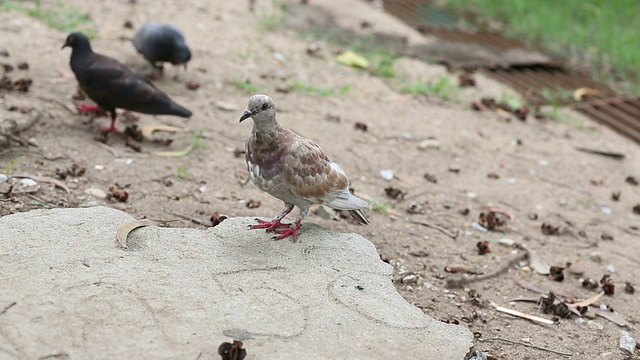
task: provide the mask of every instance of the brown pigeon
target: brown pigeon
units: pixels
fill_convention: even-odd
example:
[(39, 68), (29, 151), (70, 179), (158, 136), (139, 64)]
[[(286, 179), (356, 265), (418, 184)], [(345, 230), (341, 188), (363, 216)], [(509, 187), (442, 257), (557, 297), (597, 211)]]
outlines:
[[(89, 39), (83, 33), (75, 32), (68, 36), (63, 47), (72, 47), (70, 63), (72, 69), (81, 88), (98, 106), (111, 114), (111, 127), (100, 129), (109, 132), (115, 132), (116, 108), (120, 108), (142, 113), (156, 115), (174, 115), (184, 117), (190, 117), (192, 112), (173, 101), (165, 94), (143, 77), (116, 60), (93, 52)], [(81, 106), (81, 110), (88, 111), (97, 110), (87, 106)]]
[[(362, 226), (370, 223), (361, 209), (368, 209), (368, 203), (349, 192), (349, 179), (340, 165), (330, 160), (319, 145), (280, 126), (276, 119), (276, 110), (272, 100), (269, 96), (258, 94), (249, 98), (248, 107), (240, 118), (240, 122), (248, 118), (253, 118), (253, 126), (251, 136), (246, 142), (245, 157), (251, 180), (257, 187), (284, 202), (285, 207), (276, 217), (269, 221), (257, 219), (258, 223), (249, 227), (253, 229), (265, 229), (280, 234), (274, 239), (279, 240), (290, 236), (296, 241), (301, 222), (308, 213), (311, 204), (324, 204), (334, 209), (347, 210)], [(294, 224), (284, 224), (280, 221), (293, 210), (296, 205), (300, 210), (300, 214)]]

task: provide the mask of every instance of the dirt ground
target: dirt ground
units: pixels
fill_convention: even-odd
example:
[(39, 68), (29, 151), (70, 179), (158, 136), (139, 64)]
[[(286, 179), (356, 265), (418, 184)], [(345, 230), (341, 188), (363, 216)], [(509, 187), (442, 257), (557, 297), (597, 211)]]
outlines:
[[(183, 29), (194, 55), (186, 71), (166, 67), (164, 78), (155, 84), (195, 114), (192, 118), (141, 115), (137, 125), (162, 124), (183, 127), (202, 135), (199, 145), (184, 157), (157, 156), (150, 152), (181, 150), (193, 143), (191, 133), (155, 133), (156, 141), (140, 141), (141, 153), (126, 145), (125, 136), (112, 133), (103, 145), (96, 126), (109, 123), (106, 117), (91, 120), (75, 111), (72, 98), (77, 86), (68, 64), (70, 49), (60, 50), (67, 34), (17, 11), (0, 11), (0, 50), (6, 50), (9, 57), (0, 57), (2, 64), (28, 63), (28, 70), (15, 69), (7, 76), (34, 80), (28, 92), (2, 90), (0, 110), (4, 120), (40, 114), (39, 121), (0, 150), (0, 172), (17, 159), (15, 167), (6, 172), (9, 181), (0, 182), (0, 216), (43, 207), (113, 206), (139, 218), (178, 219), (169, 226), (203, 228), (210, 225), (212, 215), (273, 217), (281, 208), (281, 202), (260, 191), (247, 180), (244, 158), (239, 153), (250, 132), (251, 122), (237, 123), (251, 93), (263, 92), (273, 97), (281, 124), (319, 143), (346, 171), (357, 194), (371, 201), (370, 226), (362, 227), (332, 212), (314, 213), (305, 219), (336, 231), (357, 232), (376, 244), (382, 259), (394, 265), (396, 288), (406, 299), (436, 319), (465, 326), (480, 336), (476, 347), (494, 359), (637, 358), (618, 349), (622, 329), (640, 341), (640, 292), (628, 293), (624, 285), (640, 286), (640, 216), (632, 211), (640, 201), (640, 189), (633, 179), (640, 179), (639, 146), (573, 112), (561, 112), (561, 121), (529, 119), (522, 121), (503, 111), (472, 111), (471, 103), (485, 97), (502, 98), (514, 92), (477, 73), (474, 77), (478, 86), (461, 89), (448, 102), (435, 96), (403, 94), (397, 89), (411, 80), (431, 81), (445, 75), (457, 84), (457, 74), (448, 74), (443, 67), (407, 58), (397, 60), (395, 77), (389, 80), (336, 62), (335, 54), (343, 48), (277, 22), (281, 11), (268, 1), (257, 1), (254, 13), (242, 1), (64, 1), (88, 13), (100, 37), (92, 42), (95, 51), (114, 57), (141, 72), (150, 72), (150, 67), (127, 40), (146, 21), (172, 22)], [(537, 303), (511, 301), (516, 298), (538, 298), (542, 295), (515, 284), (514, 279), (527, 282), (570, 302), (595, 297), (602, 290), (583, 287), (581, 278), (598, 280), (609, 273), (616, 293), (602, 296), (595, 304), (612, 308), (629, 324), (621, 326), (588, 310), (583, 321), (544, 313)], [(391, 31), (413, 40), (421, 36), (367, 4), (356, 0), (334, 1), (310, 2), (334, 13), (345, 24), (370, 23), (360, 31)], [(566, 267), (562, 283), (536, 273), (527, 260), (508, 261), (524, 251), (504, 244), (509, 240), (522, 245), (553, 266)], [(505, 271), (459, 288), (447, 288), (447, 280), (460, 276), (451, 269), (486, 275), (501, 266)], [(557, 318), (551, 326), (499, 313), (489, 302), (548, 319)], [(493, 209), (505, 223), (486, 233), (471, 225)], [(128, 191), (126, 203), (102, 198), (116, 184)], [(624, 153), (624, 160), (575, 150), (579, 147)], [(296, 83), (336, 91), (326, 97), (290, 86)], [(41, 177), (36, 186), (24, 186), (19, 181), (26, 177)], [(477, 244), (486, 241), (491, 252), (480, 256)], [(312, 42), (321, 48), (314, 56), (306, 53)], [(381, 176), (381, 170), (392, 170), (394, 178), (388, 181)], [(122, 129), (132, 124), (120, 117), (117, 125)], [(57, 178), (62, 186), (54, 186), (47, 178)], [(188, 82), (200, 85), (197, 89), (188, 89)], [(417, 223), (438, 225), (443, 231)], [(173, 139), (169, 146), (161, 144), (163, 139)], [(123, 27), (128, 19), (135, 29)], [(248, 80), (252, 86), (239, 86)]]

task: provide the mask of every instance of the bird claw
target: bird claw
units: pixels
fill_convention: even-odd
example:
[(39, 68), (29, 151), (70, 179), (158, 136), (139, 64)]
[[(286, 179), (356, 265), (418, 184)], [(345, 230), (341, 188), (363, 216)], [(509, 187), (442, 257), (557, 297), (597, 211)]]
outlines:
[(99, 106), (90, 104), (77, 104), (76, 107), (79, 113), (97, 113), (101, 111), (102, 110)]
[(298, 226), (292, 227), (290, 227), (286, 229), (283, 229), (275, 230), (275, 232), (280, 235), (272, 237), (273, 240), (280, 240), (288, 237), (291, 236), (294, 242), (298, 241), (297, 240), (297, 234), (300, 228), (299, 224)]
[(119, 133), (119, 131), (115, 126), (112, 126), (108, 127), (98, 127), (98, 130), (102, 132), (109, 133)]
[(249, 224), (248, 229), (266, 229), (266, 232), (271, 232), (278, 231), (275, 229), (282, 228), (288, 228), (292, 225), (290, 224), (286, 224), (279, 221), (270, 221), (262, 220), (257, 218), (254, 220), (258, 222), (258, 224), (250, 225)]

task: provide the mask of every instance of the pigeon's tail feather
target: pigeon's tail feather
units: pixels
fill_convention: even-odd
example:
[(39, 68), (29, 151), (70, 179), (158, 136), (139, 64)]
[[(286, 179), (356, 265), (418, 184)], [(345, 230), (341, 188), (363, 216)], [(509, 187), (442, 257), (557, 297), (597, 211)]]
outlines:
[(370, 223), (362, 210), (362, 209), (366, 209), (370, 206), (366, 201), (352, 194), (346, 188), (345, 191), (340, 194), (340, 196), (328, 203), (326, 205), (332, 208), (340, 210), (346, 210), (362, 225), (367, 225)]
[(338, 197), (331, 201), (325, 204), (328, 206), (335, 209), (340, 210), (356, 210), (370, 207), (367, 202), (350, 193), (348, 189), (345, 189)]
[(370, 223), (364, 213), (361, 209), (356, 209), (358, 210), (350, 210), (349, 213), (353, 218), (357, 220), (359, 224), (364, 225), (369, 225)]
[(191, 117), (193, 113), (191, 111), (184, 107), (174, 102), (172, 102), (169, 110), (171, 115), (174, 115), (182, 117)]

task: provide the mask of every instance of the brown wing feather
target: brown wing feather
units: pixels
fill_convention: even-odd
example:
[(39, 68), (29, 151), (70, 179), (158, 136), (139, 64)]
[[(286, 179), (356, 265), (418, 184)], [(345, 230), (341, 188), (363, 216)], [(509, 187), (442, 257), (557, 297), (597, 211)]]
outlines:
[(310, 140), (300, 137), (296, 137), (291, 143), (287, 150), (283, 155), (282, 161), (286, 164), (283, 169), (284, 177), (287, 183), (291, 185), (291, 190), (297, 195), (304, 198), (315, 198), (322, 199), (334, 197), (332, 193), (338, 193), (349, 185), (347, 177), (333, 169), (330, 161), (320, 146)]

